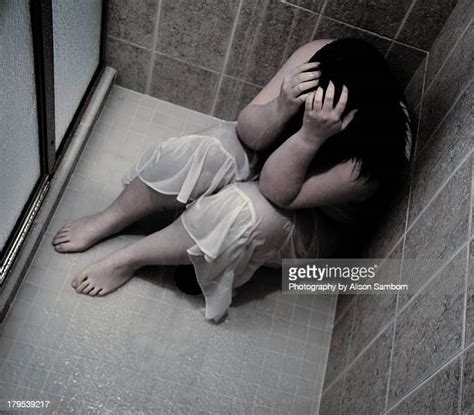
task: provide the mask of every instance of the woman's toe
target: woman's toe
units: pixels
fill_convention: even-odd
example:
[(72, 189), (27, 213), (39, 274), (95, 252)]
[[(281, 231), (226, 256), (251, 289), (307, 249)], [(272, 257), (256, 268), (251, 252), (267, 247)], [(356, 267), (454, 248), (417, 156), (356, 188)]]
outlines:
[(68, 234), (64, 234), (64, 235), (57, 236), (53, 241), (53, 245), (56, 245), (67, 242), (70, 242), (70, 237)]
[(94, 287), (89, 293), (88, 291), (88, 295), (91, 296), (96, 296), (97, 294), (100, 290), (100, 288), (96, 287)]
[(54, 249), (60, 253), (66, 253), (70, 251), (71, 247), (70, 241), (66, 242), (61, 242), (54, 246)]
[(76, 289), (76, 292), (80, 293), (84, 293), (84, 292), (91, 283), (88, 279), (80, 284), (79, 285)]
[(103, 295), (102, 296), (107, 294), (113, 290), (109, 287), (102, 287), (99, 295)]
[(68, 236), (70, 235), (70, 231), (68, 230), (64, 231), (62, 231), (56, 234), (55, 238), (59, 238), (64, 236)]
[(66, 243), (62, 243), (60, 244), (56, 244), (54, 247), (57, 252), (64, 252), (65, 249), (64, 244)]
[(77, 287), (78, 289), (79, 285), (83, 283), (87, 278), (87, 274), (80, 274), (79, 276), (75, 277), (71, 283), (72, 287), (76, 289)]
[(91, 295), (91, 292), (96, 289), (95, 288), (92, 283), (89, 283), (89, 285), (87, 287), (83, 289), (82, 293), (84, 294)]

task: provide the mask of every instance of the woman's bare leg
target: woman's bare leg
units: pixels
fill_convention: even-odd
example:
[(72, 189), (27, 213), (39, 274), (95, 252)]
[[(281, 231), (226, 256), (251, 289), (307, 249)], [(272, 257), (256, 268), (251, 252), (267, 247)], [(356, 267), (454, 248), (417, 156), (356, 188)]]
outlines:
[(102, 296), (116, 289), (129, 281), (137, 269), (147, 265), (177, 265), (190, 263), (187, 251), (194, 243), (184, 228), (179, 218), (165, 228), (146, 237), (126, 247), (116, 251), (90, 266), (72, 280), (71, 285), (77, 292), (94, 296)]
[(53, 240), (53, 244), (56, 251), (63, 253), (68, 252), (80, 252), (85, 250), (105, 238), (120, 231), (129, 225), (146, 216), (152, 213), (160, 210), (177, 208), (183, 205), (172, 195), (165, 195), (157, 192), (147, 186), (136, 177), (132, 182), (130, 182), (110, 206), (103, 211), (93, 215), (83, 217), (69, 224), (62, 227), (58, 232)]

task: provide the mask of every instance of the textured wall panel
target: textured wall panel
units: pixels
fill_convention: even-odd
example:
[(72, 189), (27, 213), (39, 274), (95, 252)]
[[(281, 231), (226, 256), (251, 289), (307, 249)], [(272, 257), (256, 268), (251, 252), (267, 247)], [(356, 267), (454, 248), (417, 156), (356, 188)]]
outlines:
[(60, 144), (99, 63), (101, 20), (101, 0), (53, 0), (54, 64), (56, 115), (56, 148)]
[(0, 245), (2, 249), (40, 174), (38, 134), (32, 39), (29, 10), (27, 0), (2, 0), (0, 4), (0, 155)]

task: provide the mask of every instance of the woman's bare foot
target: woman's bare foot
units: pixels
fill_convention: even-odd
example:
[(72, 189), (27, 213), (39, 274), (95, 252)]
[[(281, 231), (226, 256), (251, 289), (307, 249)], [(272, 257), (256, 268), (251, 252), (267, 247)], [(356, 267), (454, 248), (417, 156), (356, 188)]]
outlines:
[(56, 251), (61, 253), (74, 252), (81, 252), (86, 250), (101, 240), (116, 232), (112, 225), (113, 221), (107, 218), (103, 212), (100, 213), (83, 217), (69, 224), (62, 227), (55, 236), (52, 243), (54, 246)]
[(92, 296), (103, 296), (115, 290), (129, 281), (132, 277), (137, 267), (130, 264), (122, 260), (121, 255), (116, 251), (103, 259), (93, 264), (87, 268), (72, 280), (71, 285), (78, 293), (86, 294)]
[(112, 204), (103, 211), (99, 213), (81, 218), (61, 228), (55, 236), (53, 242), (56, 251), (61, 253), (72, 252), (82, 252), (103, 239), (117, 233), (126, 227), (151, 214), (164, 209), (173, 209), (180, 208), (184, 205), (176, 200), (176, 196), (172, 195), (164, 195), (150, 188), (137, 177), (133, 181), (126, 185), (124, 189), (117, 197)]

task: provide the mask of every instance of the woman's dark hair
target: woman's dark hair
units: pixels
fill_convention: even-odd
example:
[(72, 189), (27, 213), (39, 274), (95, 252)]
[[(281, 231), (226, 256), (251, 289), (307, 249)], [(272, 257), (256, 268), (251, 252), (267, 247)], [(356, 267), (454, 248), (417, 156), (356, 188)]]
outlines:
[[(379, 180), (385, 184), (396, 183), (403, 175), (407, 167), (408, 159), (405, 151), (408, 145), (410, 120), (399, 102), (406, 105), (402, 90), (381, 53), (371, 44), (362, 40), (350, 38), (336, 40), (322, 48), (311, 57), (310, 62), (320, 62), (320, 85), (325, 92), (330, 80), (335, 84), (335, 103), (339, 100), (343, 84), (348, 88), (348, 101), (343, 116), (353, 109), (358, 109), (355, 117), (345, 130), (329, 138), (323, 145), (313, 161), (314, 165), (330, 167), (353, 158), (357, 162), (360, 176), (368, 180)], [(293, 119), (290, 128), (295, 131), (301, 127), (304, 111), (304, 106)]]

